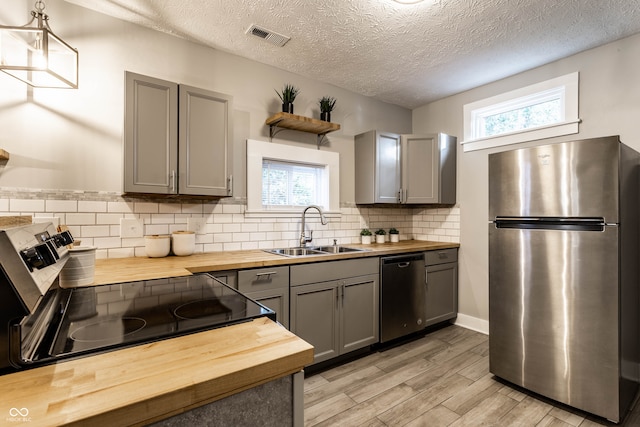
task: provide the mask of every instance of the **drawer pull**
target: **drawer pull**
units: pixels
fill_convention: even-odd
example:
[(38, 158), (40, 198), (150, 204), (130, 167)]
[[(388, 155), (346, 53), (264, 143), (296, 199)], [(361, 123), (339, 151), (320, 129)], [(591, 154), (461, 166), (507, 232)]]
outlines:
[(266, 272), (256, 273), (256, 277), (259, 279), (265, 276), (269, 277), (269, 279), (271, 275), (274, 275), (278, 273), (275, 271), (268, 271), (270, 272)]

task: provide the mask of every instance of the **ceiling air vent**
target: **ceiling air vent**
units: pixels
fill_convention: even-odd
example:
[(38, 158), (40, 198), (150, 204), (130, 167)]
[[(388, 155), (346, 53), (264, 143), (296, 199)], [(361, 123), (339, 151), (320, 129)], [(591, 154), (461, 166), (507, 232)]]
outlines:
[(260, 38), (270, 43), (280, 47), (284, 46), (290, 39), (290, 37), (286, 36), (264, 28), (258, 26), (253, 24), (247, 29), (246, 34), (252, 35)]

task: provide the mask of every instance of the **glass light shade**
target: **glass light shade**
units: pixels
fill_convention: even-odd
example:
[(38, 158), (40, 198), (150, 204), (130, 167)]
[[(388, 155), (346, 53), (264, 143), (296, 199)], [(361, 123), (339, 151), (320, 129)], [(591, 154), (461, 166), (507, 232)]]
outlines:
[(34, 87), (59, 88), (78, 88), (78, 52), (46, 28), (12, 27), (0, 26), (0, 70)]

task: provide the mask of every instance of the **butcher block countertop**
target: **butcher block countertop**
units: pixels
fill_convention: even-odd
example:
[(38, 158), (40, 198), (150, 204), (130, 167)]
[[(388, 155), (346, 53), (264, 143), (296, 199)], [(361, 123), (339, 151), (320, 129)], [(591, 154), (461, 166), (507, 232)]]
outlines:
[(144, 257), (100, 259), (96, 261), (95, 284), (111, 284), (139, 280), (143, 280), (190, 275), (196, 273), (215, 271), (231, 270), (294, 264), (397, 254), (412, 252), (453, 248), (459, 247), (458, 243), (449, 243), (413, 240), (407, 240), (396, 243), (372, 244), (368, 245), (354, 244), (346, 244), (341, 246), (368, 249), (364, 252), (353, 252), (313, 256), (295, 257), (289, 257), (268, 253), (262, 250), (246, 250), (199, 253), (184, 257), (172, 256), (161, 258), (152, 258)]
[[(299, 371), (313, 360), (313, 347), (279, 325), (265, 317), (249, 322), (87, 357), (6, 375), (0, 377), (0, 412), (3, 417), (15, 416), (15, 420), (6, 419), (8, 424), (47, 426), (68, 425), (119, 426), (140, 425), (166, 418)], [(17, 410), (27, 414), (24, 420)]]

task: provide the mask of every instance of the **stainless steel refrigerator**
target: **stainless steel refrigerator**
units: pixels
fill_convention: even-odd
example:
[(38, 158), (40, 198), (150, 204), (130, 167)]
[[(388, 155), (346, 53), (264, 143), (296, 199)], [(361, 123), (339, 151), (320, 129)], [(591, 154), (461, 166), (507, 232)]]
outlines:
[(637, 392), (639, 369), (639, 347), (638, 343), (640, 204), (639, 175), (640, 155), (614, 137), (604, 137), (526, 148), (489, 155), (489, 315), (490, 371), (498, 377), (552, 399), (616, 422), (624, 417)]

